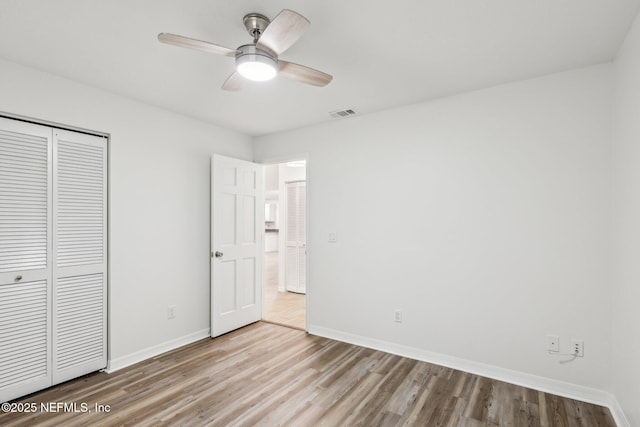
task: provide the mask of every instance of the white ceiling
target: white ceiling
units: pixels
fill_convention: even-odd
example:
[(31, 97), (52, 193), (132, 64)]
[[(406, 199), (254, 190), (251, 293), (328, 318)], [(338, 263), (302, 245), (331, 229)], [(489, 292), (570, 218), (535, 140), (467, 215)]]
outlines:
[[(406, 0), (384, 1), (350, 0), (50, 0), (0, 0), (0, 57), (255, 136), (331, 120), (328, 111), (352, 108), (361, 114), (451, 94), (612, 60), (638, 11), (640, 0)], [(266, 83), (251, 83), (241, 92), (225, 92), (219, 88), (234, 68), (234, 59), (158, 43), (156, 37), (159, 32), (176, 33), (233, 48), (251, 41), (241, 21), (248, 12), (260, 12), (272, 18), (287, 7), (309, 18), (312, 27), (280, 58), (326, 71), (334, 76), (333, 83), (322, 89), (278, 78)]]

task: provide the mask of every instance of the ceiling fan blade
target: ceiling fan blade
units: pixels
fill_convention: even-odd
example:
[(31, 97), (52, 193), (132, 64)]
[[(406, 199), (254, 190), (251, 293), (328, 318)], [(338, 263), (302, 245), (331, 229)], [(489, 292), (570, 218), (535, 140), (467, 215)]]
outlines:
[(244, 87), (245, 79), (236, 71), (229, 76), (226, 80), (222, 86), (222, 90), (233, 91), (238, 91)]
[(291, 10), (284, 9), (274, 18), (261, 35), (256, 45), (260, 49), (269, 50), (279, 55), (285, 51), (297, 41), (310, 25), (310, 22), (303, 16)]
[(157, 35), (160, 42), (177, 46), (199, 50), (206, 52), (225, 56), (234, 57), (236, 56), (236, 50), (228, 48), (211, 43), (178, 35), (167, 33), (161, 33)]
[(332, 80), (332, 76), (323, 72), (298, 64), (280, 60), (278, 62), (278, 75), (294, 80), (316, 86), (322, 87), (328, 85)]

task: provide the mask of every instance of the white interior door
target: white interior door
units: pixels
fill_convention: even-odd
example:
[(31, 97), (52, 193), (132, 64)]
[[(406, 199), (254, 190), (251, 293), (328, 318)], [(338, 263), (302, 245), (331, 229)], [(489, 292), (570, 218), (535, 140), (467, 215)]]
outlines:
[(264, 223), (264, 207), (261, 165), (236, 159), (215, 155), (212, 157), (211, 214), (212, 245), (211, 250), (211, 336), (214, 337), (260, 320), (262, 316), (262, 229)]
[(286, 183), (286, 229), (285, 248), (286, 252), (285, 263), (285, 285), (287, 290), (293, 292), (302, 293), (306, 293), (306, 182), (302, 181)]

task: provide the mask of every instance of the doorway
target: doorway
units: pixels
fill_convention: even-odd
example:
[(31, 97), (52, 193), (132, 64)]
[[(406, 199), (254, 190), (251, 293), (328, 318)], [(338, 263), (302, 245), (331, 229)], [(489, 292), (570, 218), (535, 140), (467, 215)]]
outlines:
[(263, 320), (299, 329), (306, 330), (306, 279), (307, 275), (306, 238), (307, 231), (306, 222), (306, 207), (307, 203), (306, 180), (306, 160), (296, 160), (281, 163), (264, 165), (265, 218), (263, 300)]

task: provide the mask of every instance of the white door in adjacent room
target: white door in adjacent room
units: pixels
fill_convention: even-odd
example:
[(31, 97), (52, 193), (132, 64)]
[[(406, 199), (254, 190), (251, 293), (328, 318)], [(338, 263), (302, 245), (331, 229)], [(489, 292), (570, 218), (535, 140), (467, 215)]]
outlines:
[(262, 185), (262, 166), (254, 163), (222, 156), (214, 155), (212, 159), (211, 214), (211, 336), (215, 337), (260, 320), (262, 315), (262, 228), (264, 224), (264, 205)]
[(285, 268), (285, 282), (286, 290), (291, 292), (302, 293), (306, 292), (306, 181), (286, 182), (286, 221), (285, 244), (286, 255)]

